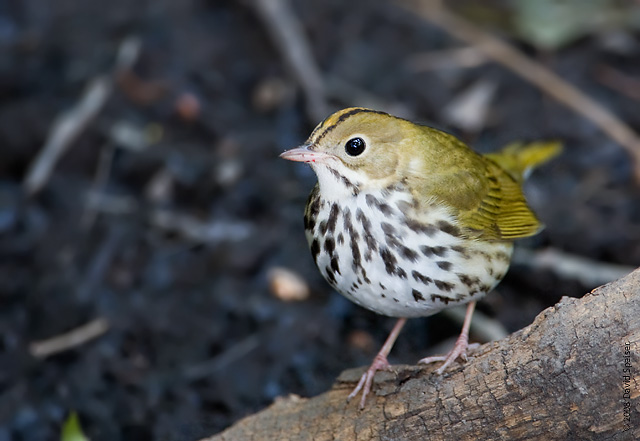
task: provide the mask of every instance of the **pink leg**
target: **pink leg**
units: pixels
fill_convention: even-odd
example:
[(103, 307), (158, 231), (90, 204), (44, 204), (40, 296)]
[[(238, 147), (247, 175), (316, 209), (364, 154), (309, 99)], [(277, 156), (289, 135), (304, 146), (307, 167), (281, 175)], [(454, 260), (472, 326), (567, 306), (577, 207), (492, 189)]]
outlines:
[(441, 361), (445, 363), (436, 371), (439, 375), (443, 373), (446, 368), (458, 358), (467, 361), (468, 336), (470, 324), (476, 303), (475, 301), (469, 303), (467, 309), (462, 330), (452, 350), (447, 355), (441, 356), (432, 356), (421, 359), (418, 363), (425, 364)]
[(357, 395), (360, 390), (362, 390), (362, 397), (360, 401), (360, 409), (364, 408), (367, 395), (370, 392), (375, 374), (378, 370), (386, 370), (390, 368), (387, 358), (401, 330), (405, 324), (407, 319), (406, 318), (402, 318), (397, 321), (387, 339), (381, 349), (368, 369), (362, 376), (358, 384), (348, 397), (348, 401)]

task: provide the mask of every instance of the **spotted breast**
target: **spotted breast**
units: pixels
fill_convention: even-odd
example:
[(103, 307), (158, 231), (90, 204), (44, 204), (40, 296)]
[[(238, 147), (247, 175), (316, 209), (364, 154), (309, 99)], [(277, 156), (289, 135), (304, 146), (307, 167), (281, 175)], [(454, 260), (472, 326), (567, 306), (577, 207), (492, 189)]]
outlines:
[(315, 263), (326, 280), (340, 293), (359, 305), (380, 314), (395, 317), (416, 317), (432, 315), (447, 307), (479, 299), (494, 288), (504, 276), (508, 268), (513, 246), (508, 242), (489, 243), (470, 240), (462, 235), (453, 218), (441, 207), (433, 205), (421, 209), (419, 220), (416, 216), (416, 202), (402, 185), (394, 185), (376, 193), (360, 192), (347, 199), (334, 200), (322, 197), (317, 185), (309, 197), (304, 219), (306, 235)]

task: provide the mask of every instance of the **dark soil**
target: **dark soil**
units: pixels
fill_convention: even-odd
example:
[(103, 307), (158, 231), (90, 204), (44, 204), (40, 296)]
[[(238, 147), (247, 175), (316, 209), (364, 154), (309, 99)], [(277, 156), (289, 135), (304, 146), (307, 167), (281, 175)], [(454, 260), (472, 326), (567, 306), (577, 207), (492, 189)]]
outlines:
[[(277, 154), (302, 142), (318, 122), (305, 117), (305, 100), (250, 2), (190, 0), (160, 1), (0, 0), (0, 440), (56, 440), (67, 413), (76, 409), (91, 440), (190, 440), (213, 434), (289, 392), (309, 397), (327, 390), (341, 370), (369, 363), (394, 322), (361, 309), (332, 291), (315, 269), (303, 236), (302, 215), (305, 199), (315, 180), (310, 168), (280, 160)], [(330, 104), (335, 109), (364, 103), (347, 90), (364, 90), (389, 109), (404, 109), (407, 116), (450, 131), (485, 152), (514, 140), (561, 139), (566, 152), (533, 174), (525, 189), (547, 229), (519, 245), (535, 249), (548, 246), (603, 262), (640, 266), (640, 195), (627, 152), (594, 126), (499, 65), (487, 63), (471, 68), (453, 67), (417, 72), (408, 61), (417, 54), (460, 47), (460, 43), (392, 3), (364, 1), (294, 2), (293, 7), (312, 43), (313, 53), (326, 79), (347, 82), (345, 94), (333, 93)], [(604, 105), (640, 132), (640, 104), (620, 87), (615, 90), (602, 82), (602, 69), (613, 69), (639, 81), (640, 35), (619, 30), (614, 34), (592, 33), (552, 53), (542, 53), (518, 40), (512, 42)], [(131, 71), (120, 73), (108, 101), (61, 158), (43, 189), (27, 196), (22, 183), (57, 118), (79, 101), (87, 85), (97, 76), (112, 74), (121, 42), (133, 36), (141, 41), (141, 52)], [(566, 295), (579, 296), (595, 287), (523, 265), (514, 265), (504, 282), (478, 308), (504, 324), (510, 333), (527, 325), (542, 310)], [(391, 355), (391, 362), (412, 363), (458, 332), (459, 326), (440, 316), (410, 321)], [(481, 78), (496, 85), (485, 125), (465, 131), (446, 118), (444, 107)], [(60, 335), (100, 317), (108, 319), (110, 330), (95, 340), (44, 359), (34, 357), (29, 344)], [(275, 265), (288, 268), (305, 278), (313, 293), (307, 301), (285, 303), (270, 293), (267, 274)], [(183, 228), (165, 220), (194, 220)]]

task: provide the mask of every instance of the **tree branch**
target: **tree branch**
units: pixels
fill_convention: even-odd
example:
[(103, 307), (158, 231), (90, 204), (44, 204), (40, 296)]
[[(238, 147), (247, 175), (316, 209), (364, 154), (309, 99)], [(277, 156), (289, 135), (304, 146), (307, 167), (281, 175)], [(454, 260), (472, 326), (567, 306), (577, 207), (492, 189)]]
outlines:
[(261, 440), (431, 440), (475, 440), (479, 439), (522, 440), (623, 440), (640, 439), (640, 268), (624, 278), (596, 289), (580, 299), (565, 297), (556, 305), (543, 311), (531, 325), (498, 342), (483, 345), (465, 365), (456, 365), (440, 377), (434, 373), (435, 367), (395, 366), (393, 372), (378, 373), (365, 409), (361, 412), (355, 402), (347, 403), (346, 397), (363, 370), (355, 369), (344, 372), (330, 391), (310, 399), (292, 396), (278, 400), (266, 410), (243, 419), (224, 432), (202, 441)]

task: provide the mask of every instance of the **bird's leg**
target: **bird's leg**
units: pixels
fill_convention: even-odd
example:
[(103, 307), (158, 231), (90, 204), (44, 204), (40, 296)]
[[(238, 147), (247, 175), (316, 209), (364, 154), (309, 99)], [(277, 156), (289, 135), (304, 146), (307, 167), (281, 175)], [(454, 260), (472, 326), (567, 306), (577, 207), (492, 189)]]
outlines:
[(418, 363), (425, 364), (441, 361), (445, 363), (437, 370), (437, 374), (442, 374), (446, 368), (458, 358), (467, 361), (467, 348), (469, 347), (468, 340), (469, 329), (476, 302), (474, 301), (469, 303), (467, 309), (462, 330), (452, 350), (448, 354), (441, 356), (432, 356), (421, 359)]
[(360, 402), (360, 409), (364, 408), (367, 395), (370, 392), (375, 374), (378, 370), (386, 370), (390, 368), (387, 358), (401, 330), (405, 324), (407, 319), (405, 318), (399, 318), (384, 344), (374, 359), (374, 360), (366, 372), (362, 376), (357, 386), (348, 396), (348, 400), (350, 400), (357, 395), (360, 390), (362, 390), (362, 396)]

